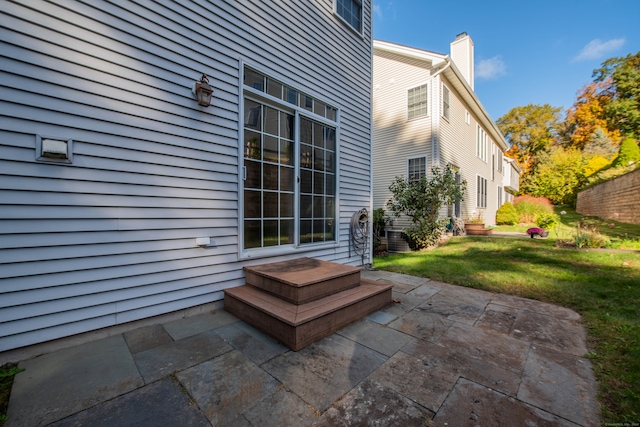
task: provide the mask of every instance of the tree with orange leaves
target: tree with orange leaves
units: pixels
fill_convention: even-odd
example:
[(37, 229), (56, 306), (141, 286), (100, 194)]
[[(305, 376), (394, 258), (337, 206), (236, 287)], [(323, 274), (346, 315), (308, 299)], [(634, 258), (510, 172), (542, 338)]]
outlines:
[(612, 145), (613, 152), (619, 146), (620, 138), (620, 132), (616, 129), (610, 130), (605, 114), (605, 107), (611, 100), (612, 78), (604, 79), (606, 80), (591, 83), (583, 87), (578, 93), (577, 99), (573, 106), (568, 110), (565, 122), (565, 138), (564, 145), (582, 150), (596, 137), (601, 141), (606, 140)]

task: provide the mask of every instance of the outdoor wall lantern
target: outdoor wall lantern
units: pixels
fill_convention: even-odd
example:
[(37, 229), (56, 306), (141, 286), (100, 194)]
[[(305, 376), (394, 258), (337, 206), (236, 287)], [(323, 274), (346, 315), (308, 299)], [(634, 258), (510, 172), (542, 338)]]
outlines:
[(212, 87), (208, 83), (208, 77), (204, 73), (199, 81), (195, 82), (194, 86), (192, 90), (200, 106), (208, 107), (211, 103), (213, 91)]

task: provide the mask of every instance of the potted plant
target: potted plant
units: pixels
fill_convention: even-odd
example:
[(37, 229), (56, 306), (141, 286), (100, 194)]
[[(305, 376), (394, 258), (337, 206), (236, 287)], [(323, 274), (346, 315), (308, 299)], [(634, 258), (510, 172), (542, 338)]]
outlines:
[(526, 230), (527, 234), (529, 234), (531, 238), (535, 238), (535, 236), (546, 237), (548, 236), (548, 231), (543, 230), (542, 228), (537, 227), (533, 227)]
[(471, 216), (467, 217), (465, 220), (465, 231), (474, 230), (481, 230), (485, 229), (485, 224), (481, 213), (477, 213), (474, 211)]

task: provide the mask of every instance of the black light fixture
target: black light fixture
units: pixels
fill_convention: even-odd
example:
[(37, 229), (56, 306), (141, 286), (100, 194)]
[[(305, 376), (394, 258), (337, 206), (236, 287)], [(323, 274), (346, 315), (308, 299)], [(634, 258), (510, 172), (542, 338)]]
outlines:
[(207, 74), (203, 74), (200, 80), (195, 83), (193, 90), (193, 92), (200, 106), (208, 107), (211, 103), (213, 91), (212, 87), (208, 83), (208, 79), (206, 75)]

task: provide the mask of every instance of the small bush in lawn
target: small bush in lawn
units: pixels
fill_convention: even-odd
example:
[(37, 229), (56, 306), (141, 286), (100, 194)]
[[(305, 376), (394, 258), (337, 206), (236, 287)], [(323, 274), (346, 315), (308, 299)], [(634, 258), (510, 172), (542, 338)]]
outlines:
[(552, 213), (542, 212), (537, 217), (535, 222), (537, 226), (545, 230), (552, 230), (557, 226), (560, 221), (560, 217), (557, 215)]
[(519, 216), (513, 204), (509, 202), (506, 202), (499, 208), (496, 214), (496, 223), (499, 225), (517, 225), (519, 222)]
[(583, 229), (578, 229), (574, 238), (574, 246), (578, 248), (603, 248), (610, 244), (610, 239), (607, 237), (595, 231)]
[(546, 197), (519, 196), (514, 199), (514, 206), (519, 216), (519, 223), (534, 223), (539, 214), (543, 212), (553, 214), (553, 204)]

